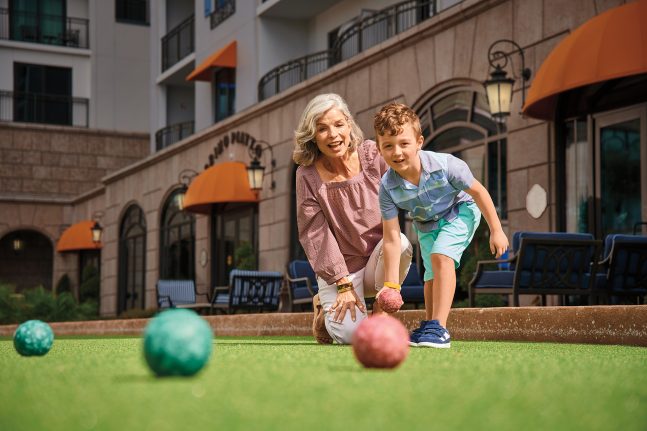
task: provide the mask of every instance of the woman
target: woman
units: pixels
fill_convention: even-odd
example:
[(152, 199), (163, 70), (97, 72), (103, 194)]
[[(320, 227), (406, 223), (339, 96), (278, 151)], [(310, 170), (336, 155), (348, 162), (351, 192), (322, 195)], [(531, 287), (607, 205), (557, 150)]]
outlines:
[[(355, 122), (344, 100), (336, 94), (323, 94), (312, 99), (305, 108), (295, 134), (294, 162), (299, 165), (296, 173), (297, 219), (300, 241), (317, 276), (319, 292), (313, 300), (314, 313), (313, 334), (320, 344), (329, 344), (335, 341), (341, 344), (349, 344), (356, 328), (367, 315), (364, 296), (373, 297), (382, 286), (383, 272), (381, 249), (382, 228), (378, 196), (380, 179), (388, 167), (379, 154), (375, 142), (363, 139), (363, 134)], [(411, 246), (405, 236), (401, 235), (400, 283), (405, 278), (411, 261)], [(379, 311), (375, 301), (374, 312)]]

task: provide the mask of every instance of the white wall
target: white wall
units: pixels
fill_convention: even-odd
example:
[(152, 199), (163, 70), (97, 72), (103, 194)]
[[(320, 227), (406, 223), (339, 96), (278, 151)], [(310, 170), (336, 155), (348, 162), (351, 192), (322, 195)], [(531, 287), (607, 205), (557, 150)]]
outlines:
[(257, 85), (260, 78), (272, 69), (289, 61), (309, 54), (308, 47), (309, 30), (307, 21), (301, 20), (293, 20), (265, 17), (261, 17), (258, 21), (258, 66), (259, 73), (256, 84)]
[(166, 17), (165, 34), (194, 13), (194, 4), (193, 0), (166, 0)]
[(312, 53), (328, 49), (327, 43), (328, 39), (328, 33), (339, 26), (360, 15), (362, 9), (378, 11), (394, 4), (400, 3), (403, 0), (346, 0), (335, 5), (318, 15), (308, 25), (310, 30), (308, 42), (308, 47), (309, 53)]
[(167, 123), (170, 125), (194, 120), (194, 89), (191, 87), (168, 86), (166, 90), (167, 106)]
[[(196, 0), (195, 9), (196, 42), (195, 49), (197, 67), (205, 58), (234, 40), (237, 42), (236, 94), (235, 107), (236, 112), (241, 111), (255, 103), (257, 99), (257, 78), (258, 74), (256, 32), (256, 1), (236, 1), (236, 12), (212, 30), (210, 24), (210, 18), (204, 16), (203, 0)], [(195, 116), (195, 127), (197, 131), (210, 126), (214, 124), (213, 91), (211, 84), (204, 82), (196, 81), (195, 88)]]
[(67, 8), (67, 16), (73, 18), (78, 18), (89, 19), (89, 9), (88, 0), (67, 0), (66, 6)]
[(96, 18), (91, 22), (90, 33), (90, 44), (92, 52), (92, 83), (91, 126), (102, 129), (150, 133), (150, 127), (150, 42), (150, 26), (116, 23), (115, 18), (115, 0), (92, 1), (90, 9), (91, 16)]

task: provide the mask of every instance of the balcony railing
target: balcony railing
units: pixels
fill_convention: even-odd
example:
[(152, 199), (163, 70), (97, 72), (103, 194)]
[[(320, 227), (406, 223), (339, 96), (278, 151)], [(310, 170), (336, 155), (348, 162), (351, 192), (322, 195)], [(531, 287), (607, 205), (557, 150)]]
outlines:
[(47, 124), (62, 125), (80, 127), (88, 127), (89, 120), (89, 99), (69, 96), (18, 92), (0, 91), (0, 121), (13, 122), (21, 122)]
[(388, 39), (408, 29), (437, 14), (437, 5), (436, 0), (408, 0), (381, 10), (353, 24), (340, 35), (331, 50), (318, 52), (289, 62), (272, 69), (260, 79), (258, 86), (258, 96), (260, 101), (272, 96), (309, 78), (328, 69), (336, 64)]
[(194, 24), (195, 20), (194, 16), (190, 16), (167, 33), (162, 39), (162, 71), (166, 70), (194, 51)]
[(180, 123), (171, 125), (158, 130), (155, 135), (156, 143), (156, 151), (159, 151), (193, 134), (194, 132), (194, 121)]
[(235, 0), (215, 0), (215, 7), (214, 11), (210, 15), (211, 30), (215, 28), (229, 17), (235, 13), (236, 8), (236, 4)]
[(89, 19), (76, 18), (61, 16), (41, 14), (31, 12), (15, 11), (10, 12), (5, 8), (0, 8), (0, 39), (79, 48), (89, 48)]

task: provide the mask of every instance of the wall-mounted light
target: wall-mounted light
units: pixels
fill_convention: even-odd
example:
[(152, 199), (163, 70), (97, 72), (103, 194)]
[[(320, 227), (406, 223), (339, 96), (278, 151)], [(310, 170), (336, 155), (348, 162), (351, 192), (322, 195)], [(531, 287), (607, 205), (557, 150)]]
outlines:
[[(515, 79), (507, 77), (506, 69), (509, 60), (512, 63), (511, 55), (519, 53), (521, 60), (521, 67), (520, 74), (522, 81), (522, 107), (525, 103), (525, 86), (531, 75), (531, 70), (525, 67), (525, 62), (524, 51), (516, 42), (506, 39), (500, 39), (491, 44), (488, 50), (488, 61), (490, 65), (494, 70), (490, 73), (490, 78), (484, 82), (484, 85), (491, 115), (496, 119), (500, 121), (504, 121), (506, 117), (510, 115), (510, 109)], [(505, 52), (495, 47), (502, 44), (508, 44), (516, 48), (509, 52)], [(514, 68), (512, 68), (514, 77)]]
[(265, 150), (269, 149), (271, 157), (271, 169), (270, 173), (271, 177), (271, 189), (275, 189), (276, 185), (273, 176), (273, 172), (276, 165), (276, 161), (274, 158), (272, 146), (264, 140), (257, 140), (254, 145), (248, 147), (249, 154), (252, 160), (247, 168), (247, 171), (250, 188), (255, 191), (259, 191), (262, 189), (265, 167), (260, 162), (260, 158)]
[(191, 169), (185, 169), (180, 172), (178, 179), (178, 183), (181, 185), (180, 190), (176, 195), (175, 199), (177, 207), (182, 211), (184, 208), (184, 199), (189, 186), (193, 178), (199, 174)]
[(23, 250), (25, 246), (25, 241), (23, 240), (19, 237), (15, 237), (12, 242), (12, 247), (14, 251), (15, 252), (19, 252)]
[(101, 241), (103, 231), (103, 227), (100, 225), (99, 220), (103, 217), (104, 213), (101, 211), (97, 211), (93, 213), (92, 218), (95, 221), (93, 226), (91, 228), (92, 237), (92, 241), (96, 244), (100, 243)]

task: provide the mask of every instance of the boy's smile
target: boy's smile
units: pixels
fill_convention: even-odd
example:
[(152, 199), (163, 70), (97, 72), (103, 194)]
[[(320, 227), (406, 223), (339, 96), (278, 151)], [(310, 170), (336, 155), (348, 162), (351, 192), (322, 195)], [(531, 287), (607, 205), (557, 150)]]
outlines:
[(418, 153), (422, 146), (423, 140), (423, 136), (417, 136), (411, 124), (407, 122), (401, 126), (403, 131), (395, 135), (387, 134), (377, 136), (379, 150), (386, 163), (402, 177), (415, 184), (418, 183), (421, 165)]

